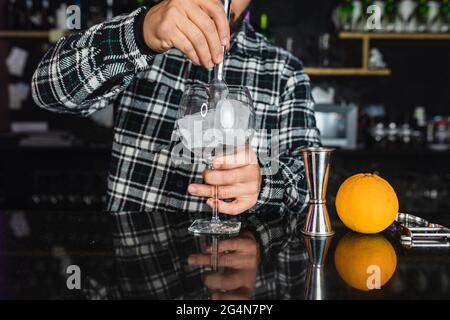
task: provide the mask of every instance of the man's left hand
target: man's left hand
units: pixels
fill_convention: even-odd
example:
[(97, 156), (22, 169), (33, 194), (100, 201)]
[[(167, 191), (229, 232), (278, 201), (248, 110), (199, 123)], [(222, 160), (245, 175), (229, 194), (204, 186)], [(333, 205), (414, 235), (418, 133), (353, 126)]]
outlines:
[[(218, 196), (219, 200), (217, 201), (218, 211), (225, 214), (234, 215), (240, 214), (253, 207), (257, 202), (261, 188), (261, 181), (262, 181), (259, 164), (256, 154), (251, 147), (247, 147), (245, 150), (229, 155), (215, 159), (213, 163), (214, 170), (205, 170), (203, 174), (204, 179), (207, 184), (190, 184), (187, 191), (194, 196), (209, 197), (207, 204), (211, 207), (215, 207), (214, 194), (216, 184), (218, 187)], [(222, 199), (234, 199), (230, 202), (226, 202)]]

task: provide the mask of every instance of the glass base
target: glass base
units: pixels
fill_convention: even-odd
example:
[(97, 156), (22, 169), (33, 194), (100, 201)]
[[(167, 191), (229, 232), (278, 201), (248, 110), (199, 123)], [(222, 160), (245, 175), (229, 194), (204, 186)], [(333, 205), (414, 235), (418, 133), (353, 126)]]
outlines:
[(239, 233), (241, 226), (241, 222), (229, 221), (224, 221), (212, 222), (211, 220), (199, 219), (194, 221), (188, 229), (192, 233), (200, 235), (234, 235)]

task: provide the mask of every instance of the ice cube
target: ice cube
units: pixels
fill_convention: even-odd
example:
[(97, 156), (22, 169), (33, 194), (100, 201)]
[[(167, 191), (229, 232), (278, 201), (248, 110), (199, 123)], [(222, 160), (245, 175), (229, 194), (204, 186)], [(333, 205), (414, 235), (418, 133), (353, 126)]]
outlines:
[(200, 148), (204, 146), (214, 144), (214, 136), (209, 135), (205, 135), (205, 132), (209, 130), (214, 128), (214, 123), (215, 119), (214, 110), (209, 110), (204, 117), (201, 113), (196, 113), (191, 115), (187, 115), (177, 121), (179, 134), (181, 138), (183, 143), (189, 150), (193, 150), (195, 148)]
[(231, 102), (231, 100), (220, 100), (217, 105), (217, 110), (219, 114), (220, 112), (220, 123), (223, 129), (232, 129), (234, 125), (235, 121), (235, 117), (234, 108)]
[(216, 126), (221, 132), (220, 136), (222, 144), (237, 146), (244, 145), (247, 141), (247, 139), (250, 135), (250, 131), (254, 128), (249, 128), (250, 110), (243, 102), (232, 99), (225, 99), (227, 100), (222, 100), (218, 103), (215, 115), (216, 117), (215, 122)]
[(188, 115), (177, 121), (178, 125), (178, 132), (184, 145), (190, 150), (207, 147), (214, 147), (222, 144), (225, 145), (240, 146), (245, 144), (253, 131), (253, 128), (249, 128), (250, 110), (245, 104), (240, 101), (231, 99), (223, 99), (217, 104), (216, 109), (209, 109), (207, 113), (203, 113), (204, 117), (200, 112), (190, 115)]
[(236, 100), (232, 99), (220, 100), (216, 108), (216, 118), (215, 120), (216, 128), (223, 129), (240, 129), (247, 130), (250, 114), (250, 110), (243, 102)]

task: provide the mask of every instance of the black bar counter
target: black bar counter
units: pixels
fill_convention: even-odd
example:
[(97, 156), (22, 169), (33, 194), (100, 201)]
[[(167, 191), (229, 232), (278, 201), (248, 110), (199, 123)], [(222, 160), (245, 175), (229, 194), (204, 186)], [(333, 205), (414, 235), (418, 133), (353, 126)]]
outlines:
[[(192, 221), (200, 217), (209, 218), (209, 213), (204, 214), (149, 212), (108, 213), (104, 212), (18, 211), (0, 211), (0, 299), (305, 299), (450, 299), (450, 248), (420, 249), (403, 247), (396, 237), (394, 227), (378, 235), (363, 235), (350, 232), (334, 218), (333, 223), (336, 233), (329, 242), (315, 243), (304, 237), (300, 231), (304, 218), (303, 214), (282, 214), (267, 212), (240, 215), (243, 227), (237, 237), (193, 236), (187, 230)], [(438, 223), (450, 226), (450, 216), (424, 217)], [(323, 255), (323, 266), (315, 264), (313, 255)], [(373, 274), (379, 274), (380, 278), (374, 279)]]

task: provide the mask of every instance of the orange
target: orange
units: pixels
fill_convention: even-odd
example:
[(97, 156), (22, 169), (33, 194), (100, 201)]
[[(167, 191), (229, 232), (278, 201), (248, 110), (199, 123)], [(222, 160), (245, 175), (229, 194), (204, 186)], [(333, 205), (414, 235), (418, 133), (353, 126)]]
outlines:
[[(350, 286), (359, 290), (368, 291), (374, 288), (373, 276), (379, 276), (379, 283), (380, 287), (386, 284), (391, 278), (395, 272), (397, 264), (397, 258), (396, 253), (392, 245), (385, 237), (380, 234), (372, 235), (366, 235), (350, 232), (339, 241), (336, 248), (334, 257), (336, 269), (341, 278)], [(378, 268), (376, 272), (374, 268)]]
[(399, 208), (399, 204), (397, 196), (391, 185), (385, 180), (377, 175), (371, 174), (358, 174), (346, 179), (339, 189), (336, 198), (336, 209), (339, 217), (346, 226), (350, 229), (357, 232), (370, 234), (379, 232), (385, 229), (393, 223)]

